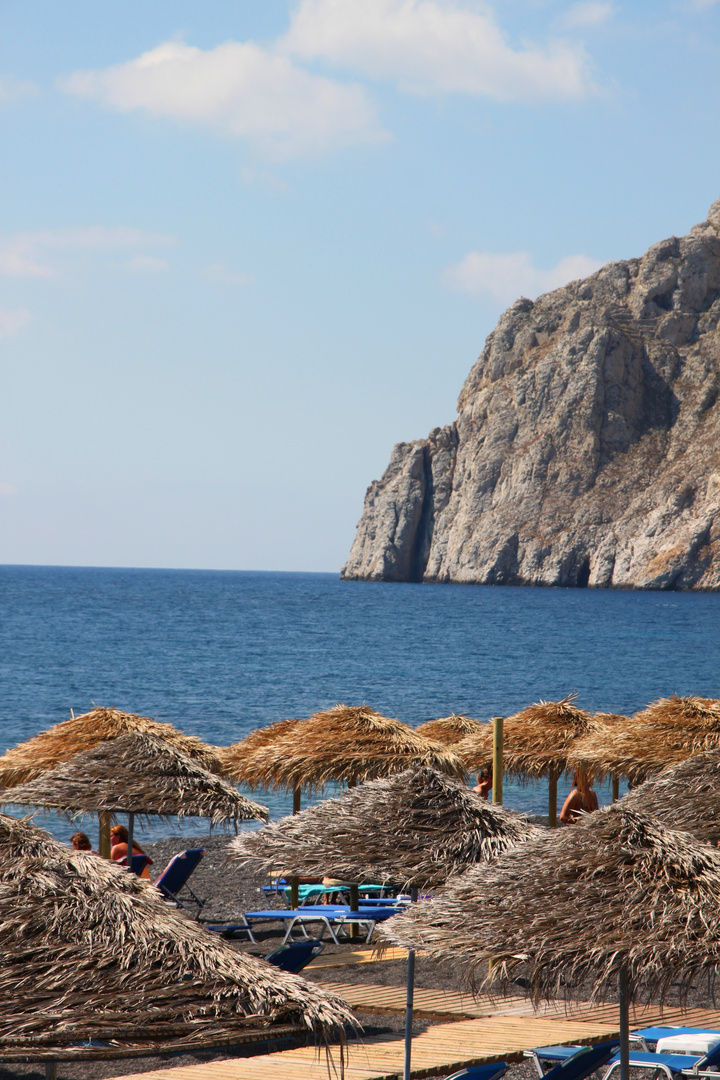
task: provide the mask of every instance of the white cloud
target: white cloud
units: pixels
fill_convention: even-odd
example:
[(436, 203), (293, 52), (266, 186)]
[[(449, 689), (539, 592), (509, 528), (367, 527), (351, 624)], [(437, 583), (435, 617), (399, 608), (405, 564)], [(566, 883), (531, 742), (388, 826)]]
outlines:
[(22, 98), (36, 97), (40, 92), (39, 86), (29, 81), (20, 81), (11, 76), (0, 75), (0, 103), (10, 103)]
[(18, 493), (18, 489), (12, 485), (4, 482), (0, 482), (0, 497), (14, 495)]
[(30, 322), (32, 317), (29, 311), (25, 309), (10, 309), (0, 308), (0, 338), (4, 337), (17, 336)]
[(82, 228), (71, 228), (20, 233), (0, 241), (0, 274), (13, 277), (51, 278), (56, 276), (56, 270), (48, 260), (48, 253), (53, 250), (124, 250), (136, 248), (152, 248), (174, 246), (178, 243), (174, 237), (133, 228), (123, 227), (110, 228), (98, 226)]
[(550, 269), (542, 269), (535, 266), (531, 255), (526, 251), (508, 254), (495, 254), (487, 252), (471, 252), (458, 263), (445, 269), (442, 279), (448, 288), (506, 305), (523, 295), (533, 300), (539, 295), (565, 285), (574, 280), (585, 277), (599, 269), (602, 263), (582, 254), (566, 256)]
[(491, 14), (445, 0), (321, 0), (302, 0), (293, 18), (291, 28), (279, 45), (288, 53), (307, 60), (322, 59), (378, 79), (396, 81), (403, 90), (421, 94), (453, 92), (486, 96), (501, 101), (567, 100), (581, 98), (593, 90), (582, 46), (556, 40), (544, 46), (526, 44), (520, 49), (511, 48)]
[(582, 0), (569, 8), (562, 18), (563, 25), (567, 27), (587, 27), (600, 25), (612, 17), (615, 10), (613, 4), (599, 0)]
[(120, 111), (143, 109), (155, 116), (196, 123), (228, 136), (248, 138), (268, 155), (285, 158), (342, 146), (387, 140), (379, 124), (374, 109), (363, 88), (310, 73), (295, 66), (289, 58), (251, 43), (228, 42), (208, 51), (175, 40), (161, 45), (134, 60), (102, 70), (76, 72), (60, 82), (61, 89)]
[(154, 274), (163, 273), (169, 270), (170, 266), (169, 262), (164, 259), (147, 255), (138, 255), (129, 260), (126, 265), (131, 272), (138, 274)]
[(223, 262), (207, 265), (203, 269), (203, 273), (206, 278), (218, 284), (245, 287), (254, 283), (254, 276), (240, 272), (235, 272), (228, 270)]

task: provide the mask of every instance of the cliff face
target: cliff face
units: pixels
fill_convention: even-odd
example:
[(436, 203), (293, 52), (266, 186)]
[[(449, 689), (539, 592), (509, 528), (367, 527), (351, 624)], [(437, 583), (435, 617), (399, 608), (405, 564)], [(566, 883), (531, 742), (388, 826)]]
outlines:
[(532, 301), (520, 299), (502, 316), (460, 392), (457, 422), (418, 441), (397, 444), (382, 479), (371, 484), (350, 556), (341, 573), (347, 579), (650, 588), (720, 589), (720, 201), (688, 236), (654, 244), (642, 258), (609, 264), (592, 276)]

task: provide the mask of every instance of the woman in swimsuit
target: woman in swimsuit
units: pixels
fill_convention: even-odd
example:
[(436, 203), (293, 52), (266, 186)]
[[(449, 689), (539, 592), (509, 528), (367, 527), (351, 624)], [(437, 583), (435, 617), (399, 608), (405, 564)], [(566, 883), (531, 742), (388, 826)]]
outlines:
[(576, 771), (573, 777), (573, 786), (571, 791), (564, 803), (558, 819), (565, 825), (572, 825), (578, 822), (583, 815), (598, 810), (598, 798), (592, 787), (592, 777), (589, 777), (585, 770), (581, 768)]

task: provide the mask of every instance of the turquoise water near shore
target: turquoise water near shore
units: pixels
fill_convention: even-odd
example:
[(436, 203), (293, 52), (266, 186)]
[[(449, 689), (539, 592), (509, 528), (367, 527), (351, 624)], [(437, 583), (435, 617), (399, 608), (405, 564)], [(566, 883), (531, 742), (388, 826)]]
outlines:
[[(657, 697), (678, 692), (720, 697), (720, 596), (711, 594), (616, 592), (583, 590), (340, 582), (337, 575), (0, 566), (0, 752), (74, 713), (102, 704), (154, 716), (219, 745), (237, 741), (252, 729), (289, 717), (303, 717), (341, 701), (367, 704), (413, 725), (456, 711), (481, 719), (512, 712), (531, 702), (577, 692), (579, 704), (589, 709), (631, 714)], [(505, 804), (536, 813), (547, 812), (547, 785), (506, 785)], [(143, 832), (147, 836), (205, 832), (205, 824), (155, 822)], [(276, 819), (291, 808), (284, 793), (256, 794)], [(65, 839), (70, 831), (68, 824), (48, 816), (46, 826)]]

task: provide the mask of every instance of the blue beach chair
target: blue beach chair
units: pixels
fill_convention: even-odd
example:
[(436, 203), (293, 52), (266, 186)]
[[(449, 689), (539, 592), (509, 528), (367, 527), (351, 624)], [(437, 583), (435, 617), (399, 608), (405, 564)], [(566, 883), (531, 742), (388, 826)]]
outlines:
[[(205, 854), (203, 849), (189, 849), (173, 857), (166, 868), (154, 884), (166, 899), (173, 901), (177, 906), (184, 908), (188, 905), (193, 904), (197, 905), (197, 917), (204, 906), (205, 901), (199, 899), (187, 883), (189, 878)], [(178, 896), (183, 887), (190, 894), (190, 898)]]
[(311, 940), (282, 945), (264, 957), (265, 961), (280, 969), (293, 973), (298, 973), (316, 956), (323, 950), (324, 946), (322, 942), (317, 940)]
[[(669, 1080), (676, 1080), (681, 1077), (717, 1077), (717, 1070), (720, 1065), (720, 1042), (704, 1055), (677, 1054), (669, 1053), (630, 1052), (630, 1068), (654, 1069), (658, 1075), (663, 1075)], [(620, 1068), (619, 1056), (612, 1060), (603, 1080), (608, 1080), (614, 1072)]]

